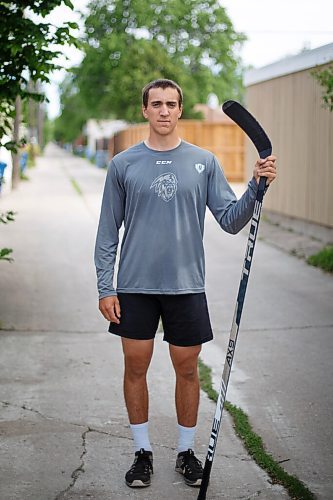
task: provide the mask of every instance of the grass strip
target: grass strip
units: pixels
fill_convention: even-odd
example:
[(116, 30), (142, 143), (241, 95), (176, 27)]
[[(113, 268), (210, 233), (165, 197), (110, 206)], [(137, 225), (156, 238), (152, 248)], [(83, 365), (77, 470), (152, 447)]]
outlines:
[(328, 245), (321, 250), (317, 253), (313, 255), (312, 255), (306, 260), (309, 264), (314, 266), (319, 267), (325, 271), (331, 273), (333, 273), (333, 245)]
[(79, 195), (82, 196), (83, 194), (80, 187), (74, 178), (70, 178), (71, 183), (74, 188)]
[[(271, 479), (273, 484), (280, 484), (287, 490), (291, 498), (297, 500), (313, 500), (317, 497), (296, 477), (289, 474), (278, 464), (270, 454), (265, 451), (262, 439), (259, 435), (254, 432), (252, 428), (247, 415), (242, 409), (226, 401), (224, 407), (229, 412), (232, 417), (235, 430), (237, 435), (241, 438), (246, 449), (260, 467), (267, 472)], [(217, 403), (218, 393), (213, 387), (212, 383), (211, 368), (203, 363), (199, 358), (199, 374), (201, 389), (206, 392), (209, 398)]]

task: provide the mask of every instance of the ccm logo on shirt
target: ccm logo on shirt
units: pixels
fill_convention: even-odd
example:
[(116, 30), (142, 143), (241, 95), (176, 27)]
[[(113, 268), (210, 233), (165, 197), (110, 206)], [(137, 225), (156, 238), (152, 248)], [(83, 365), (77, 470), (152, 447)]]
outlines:
[(167, 165), (172, 164), (172, 161), (170, 160), (157, 160), (156, 163), (157, 164)]

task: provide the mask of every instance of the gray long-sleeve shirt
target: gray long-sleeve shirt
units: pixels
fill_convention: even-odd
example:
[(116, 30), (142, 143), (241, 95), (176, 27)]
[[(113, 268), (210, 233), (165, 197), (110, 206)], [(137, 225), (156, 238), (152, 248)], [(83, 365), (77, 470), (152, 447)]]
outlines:
[[(238, 201), (234, 193), (230, 187), (214, 154), (188, 143), (183, 140), (178, 147), (168, 151), (159, 151), (151, 150), (142, 142), (115, 156), (111, 162), (107, 172), (95, 249), (95, 261), (98, 282), (99, 298), (114, 295), (118, 292), (140, 293), (177, 294), (204, 292), (205, 282), (205, 269), (203, 239), (205, 210), (207, 205), (217, 221), (225, 231), (235, 234), (243, 228), (252, 216), (257, 189), (257, 184), (254, 178), (249, 182), (247, 190)], [(119, 241), (119, 230), (123, 222), (124, 226), (116, 290), (113, 283), (116, 254)]]

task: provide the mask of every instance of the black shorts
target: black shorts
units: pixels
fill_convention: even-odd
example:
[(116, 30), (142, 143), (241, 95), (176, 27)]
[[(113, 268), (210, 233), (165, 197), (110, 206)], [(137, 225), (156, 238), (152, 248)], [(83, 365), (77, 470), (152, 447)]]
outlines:
[(213, 339), (205, 293), (199, 293), (172, 295), (158, 294), (128, 293), (118, 293), (121, 310), (120, 324), (110, 323), (109, 332), (126, 338), (142, 340), (154, 339), (161, 317), (164, 333), (163, 339), (174, 346), (190, 346), (199, 345)]

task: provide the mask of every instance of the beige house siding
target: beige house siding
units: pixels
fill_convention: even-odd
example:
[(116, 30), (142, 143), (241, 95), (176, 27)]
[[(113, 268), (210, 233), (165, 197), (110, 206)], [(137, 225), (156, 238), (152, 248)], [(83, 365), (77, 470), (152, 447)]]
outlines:
[[(280, 213), (328, 226), (333, 227), (333, 113), (323, 107), (322, 94), (322, 88), (311, 74), (312, 69), (305, 70), (253, 84), (248, 86), (246, 92), (246, 103), (248, 108), (261, 123), (271, 138), (273, 145), (273, 151), (278, 157), (278, 177), (271, 189), (267, 193), (265, 200), (265, 208)], [(252, 145), (246, 140), (246, 166), (249, 176), (256, 157), (256, 153)]]

